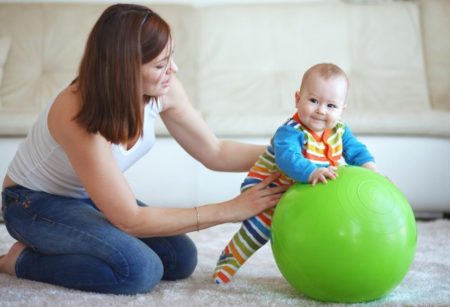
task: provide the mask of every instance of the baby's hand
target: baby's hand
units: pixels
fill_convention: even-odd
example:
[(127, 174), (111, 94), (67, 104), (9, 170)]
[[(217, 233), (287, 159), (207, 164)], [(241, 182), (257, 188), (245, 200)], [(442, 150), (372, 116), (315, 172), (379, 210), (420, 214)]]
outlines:
[(377, 173), (380, 173), (381, 174), (377, 168), (376, 164), (374, 163), (376, 162), (368, 162), (366, 163), (360, 166), (362, 166), (362, 167), (373, 171)]
[(330, 166), (327, 168), (324, 167), (318, 168), (310, 175), (309, 182), (310, 183), (314, 186), (317, 182), (327, 183), (327, 178), (330, 179), (336, 179), (337, 175), (337, 168), (332, 166)]

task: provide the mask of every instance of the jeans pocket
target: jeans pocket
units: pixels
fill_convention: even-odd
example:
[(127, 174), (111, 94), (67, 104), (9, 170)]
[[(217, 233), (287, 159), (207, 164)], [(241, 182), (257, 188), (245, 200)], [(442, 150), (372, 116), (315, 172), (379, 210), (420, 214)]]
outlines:
[(31, 203), (30, 196), (30, 190), (20, 186), (16, 186), (4, 189), (2, 192), (2, 213), (4, 218), (4, 222), (7, 230), (10, 235), (17, 240), (27, 245), (32, 248), (35, 248), (25, 240), (21, 234), (20, 235), (22, 228), (21, 224), (30, 222), (32, 217), (33, 212), (29, 208)]
[(1, 209), (2, 207), (2, 213), (4, 217), (5, 215), (5, 213), (8, 207), (18, 204), (20, 202), (20, 198), (19, 194), (13, 191), (9, 188), (7, 188), (2, 191), (2, 204)]

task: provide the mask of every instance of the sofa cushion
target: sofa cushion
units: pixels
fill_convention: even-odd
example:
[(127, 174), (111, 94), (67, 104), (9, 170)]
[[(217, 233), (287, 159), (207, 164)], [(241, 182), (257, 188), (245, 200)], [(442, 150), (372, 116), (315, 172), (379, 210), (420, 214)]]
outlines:
[[(204, 9), (200, 17), (199, 79), (201, 83), (198, 92), (198, 106), (215, 131), (221, 134), (268, 134), (294, 112), (294, 93), (299, 87), (302, 74), (310, 66), (319, 62), (334, 62), (348, 72), (350, 84), (347, 119), (355, 130), (362, 133), (425, 134), (449, 135), (450, 129), (433, 128), (438, 118), (450, 119), (449, 115), (431, 109), (424, 65), (417, 3), (393, 3), (371, 5), (347, 5), (342, 3), (300, 4), (272, 4), (212, 6)], [(411, 115), (416, 115), (416, 111), (420, 112), (423, 120), (412, 120)], [(376, 115), (376, 123), (364, 120)]]
[[(10, 41), (9, 37), (0, 37), (0, 85), (2, 84), (4, 67), (9, 50), (10, 46)], [(1, 105), (1, 101), (0, 99), (0, 103)], [(1, 96), (0, 98), (1, 100)]]
[[(448, 81), (440, 77), (449, 71), (448, 53), (439, 57), (440, 74), (427, 74), (425, 58), (423, 46), (429, 39), (422, 40), (421, 26), (423, 9), (418, 1), (384, 1), (363, 4), (355, 1), (307, 1), (296, 3), (220, 4), (199, 6), (175, 4), (150, 5), (154, 10), (162, 15), (172, 26), (176, 46), (175, 59), (179, 67), (179, 75), (192, 102), (215, 132), (220, 135), (253, 136), (267, 136), (272, 134), (275, 128), (294, 112), (294, 92), (298, 89), (302, 75), (307, 68), (319, 62), (335, 62), (348, 73), (350, 80), (348, 107), (344, 117), (355, 133), (378, 134), (424, 135), (450, 137), (450, 126), (441, 123), (450, 123), (450, 112), (445, 109), (450, 103), (448, 99), (438, 104), (430, 102), (430, 88), (438, 90), (439, 97), (448, 97), (449, 89)], [(16, 3), (0, 3), (0, 36), (11, 36), (11, 49), (0, 90), (0, 134), (15, 135), (25, 134), (40, 110), (66, 85), (74, 78), (87, 35), (95, 21), (107, 5), (83, 3), (71, 4), (52, 3), (42, 4)], [(168, 135), (160, 121), (157, 128), (158, 134)], [(436, 60), (429, 65), (438, 67)], [(433, 30), (423, 32), (431, 36)]]
[(450, 26), (450, 1), (446, 0), (421, 0), (420, 4), (422, 25), (423, 41), (426, 65), (426, 69), (432, 107), (438, 109), (450, 111), (450, 39), (448, 39)]
[[(66, 3), (0, 3), (0, 36), (7, 35), (11, 37), (11, 48), (4, 76), (3, 82), (0, 86), (0, 98), (3, 102), (0, 106), (0, 135), (22, 135), (26, 134), (40, 111), (48, 102), (52, 100), (61, 89), (69, 84), (75, 77), (87, 37), (96, 20), (107, 6), (106, 4), (79, 3), (74, 4)], [(189, 31), (192, 17), (193, 6), (174, 5), (156, 5), (151, 7), (167, 19), (173, 29), (177, 46), (180, 50), (178, 58), (183, 71), (179, 74), (188, 89), (195, 88), (193, 67), (195, 63), (193, 54), (195, 50), (195, 33)]]

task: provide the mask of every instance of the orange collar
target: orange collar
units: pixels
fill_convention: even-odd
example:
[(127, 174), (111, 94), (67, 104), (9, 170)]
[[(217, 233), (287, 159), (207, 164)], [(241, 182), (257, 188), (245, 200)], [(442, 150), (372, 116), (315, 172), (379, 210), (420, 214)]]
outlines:
[(318, 136), (315, 132), (310, 129), (305, 125), (303, 124), (299, 118), (298, 113), (295, 113), (292, 118), (297, 122), (314, 137), (315, 140), (319, 142), (323, 142), (326, 144), (328, 144), (328, 139), (330, 135), (333, 132), (329, 129), (325, 129), (322, 135), (322, 137)]

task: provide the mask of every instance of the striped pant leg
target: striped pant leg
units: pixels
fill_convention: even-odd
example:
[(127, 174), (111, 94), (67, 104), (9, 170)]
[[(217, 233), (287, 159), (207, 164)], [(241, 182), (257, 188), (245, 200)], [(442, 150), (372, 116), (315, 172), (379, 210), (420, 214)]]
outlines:
[(239, 269), (251, 255), (252, 255), (270, 239), (270, 229), (273, 212), (273, 209), (269, 209), (243, 222), (241, 228), (235, 234), (223, 251), (218, 261), (214, 274), (214, 278), (215, 282), (220, 284), (229, 282)]

